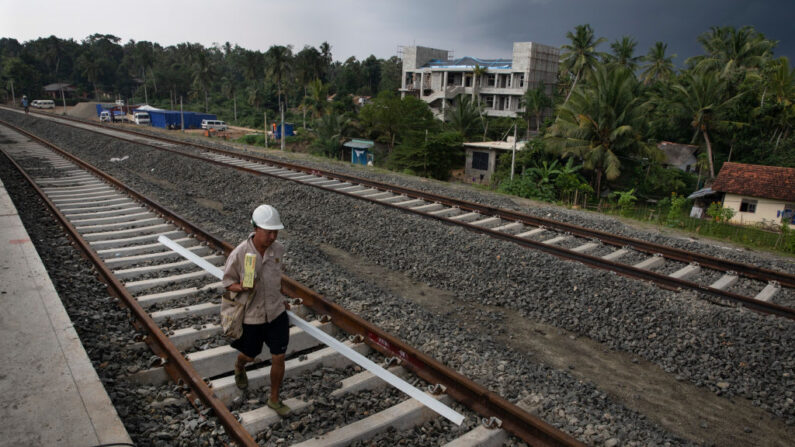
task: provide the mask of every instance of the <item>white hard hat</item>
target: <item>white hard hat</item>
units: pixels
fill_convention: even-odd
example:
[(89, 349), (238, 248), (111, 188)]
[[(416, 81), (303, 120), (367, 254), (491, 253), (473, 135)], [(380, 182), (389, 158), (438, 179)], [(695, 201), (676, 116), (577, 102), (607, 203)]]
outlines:
[(252, 224), (257, 227), (267, 230), (280, 230), (284, 228), (277, 210), (272, 206), (263, 204), (257, 207), (252, 214)]

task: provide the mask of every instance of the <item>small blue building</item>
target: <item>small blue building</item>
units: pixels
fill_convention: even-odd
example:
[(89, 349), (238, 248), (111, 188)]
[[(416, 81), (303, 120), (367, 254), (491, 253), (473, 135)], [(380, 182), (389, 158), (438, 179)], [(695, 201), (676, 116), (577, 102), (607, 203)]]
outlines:
[(352, 140), (343, 144), (344, 148), (349, 148), (351, 155), (351, 163), (358, 164), (366, 166), (373, 163), (374, 158), (371, 150), (374, 146), (374, 142), (370, 140), (356, 139), (352, 139)]

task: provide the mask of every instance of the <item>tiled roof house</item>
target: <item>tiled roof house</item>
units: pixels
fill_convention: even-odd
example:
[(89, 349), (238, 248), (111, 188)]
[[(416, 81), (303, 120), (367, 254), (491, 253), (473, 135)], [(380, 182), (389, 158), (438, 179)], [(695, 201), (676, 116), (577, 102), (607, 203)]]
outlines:
[(727, 162), (723, 164), (720, 172), (712, 185), (712, 190), (723, 193), (724, 197), (723, 202), (725, 207), (734, 209), (736, 213), (732, 221), (738, 223), (751, 223), (762, 222), (779, 223), (782, 217), (790, 216), (795, 208), (795, 168), (780, 167)]

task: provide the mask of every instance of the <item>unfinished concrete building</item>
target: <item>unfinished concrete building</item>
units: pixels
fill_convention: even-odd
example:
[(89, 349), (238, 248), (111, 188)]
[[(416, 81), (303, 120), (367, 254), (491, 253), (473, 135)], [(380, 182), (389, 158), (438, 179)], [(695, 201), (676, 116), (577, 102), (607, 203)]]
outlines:
[[(447, 109), (456, 105), (460, 95), (470, 95), (475, 101), (479, 101), (488, 116), (514, 117), (524, 110), (521, 99), (527, 89), (533, 89), (543, 82), (550, 97), (557, 80), (560, 49), (532, 42), (514, 42), (512, 59), (481, 59), (470, 57), (450, 59), (450, 51), (418, 46), (402, 46), (402, 71), (401, 96), (413, 95), (427, 102), (438, 118), (443, 118)], [(476, 65), (483, 69), (483, 73), (475, 78)], [(549, 109), (544, 116), (552, 114)]]

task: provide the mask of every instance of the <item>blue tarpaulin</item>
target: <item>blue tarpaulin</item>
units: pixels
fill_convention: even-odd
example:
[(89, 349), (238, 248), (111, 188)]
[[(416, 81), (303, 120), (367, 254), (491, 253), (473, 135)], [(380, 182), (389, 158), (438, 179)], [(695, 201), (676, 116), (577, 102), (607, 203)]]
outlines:
[[(273, 134), (275, 139), (281, 139), (281, 123), (273, 123)], [(293, 124), (284, 122), (284, 126), (285, 132), (285, 136), (291, 136), (295, 135), (294, 130)]]
[[(181, 125), (182, 113), (178, 111), (162, 110), (164, 111), (149, 111), (151, 125), (155, 127), (180, 129)], [(185, 128), (201, 128), (201, 124), (202, 120), (217, 120), (217, 115), (186, 111), (184, 114)]]

